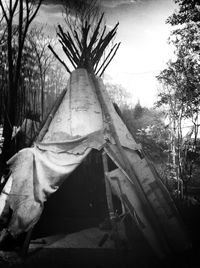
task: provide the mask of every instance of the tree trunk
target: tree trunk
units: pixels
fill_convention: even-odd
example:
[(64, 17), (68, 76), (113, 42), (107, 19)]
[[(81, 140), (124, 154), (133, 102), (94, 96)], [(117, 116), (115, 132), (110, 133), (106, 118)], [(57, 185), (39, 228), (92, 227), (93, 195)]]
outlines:
[(1, 161), (3, 165), (4, 167), (6, 163), (6, 161), (15, 153), (14, 142), (12, 145), (12, 138), (13, 128), (15, 124), (16, 110), (17, 105), (16, 104), (17, 101), (16, 100), (17, 91), (13, 84), (10, 83), (8, 91), (10, 91), (9, 92), (6, 103), (6, 109), (4, 119), (4, 123), (3, 136), (4, 140), (3, 145), (1, 157)]

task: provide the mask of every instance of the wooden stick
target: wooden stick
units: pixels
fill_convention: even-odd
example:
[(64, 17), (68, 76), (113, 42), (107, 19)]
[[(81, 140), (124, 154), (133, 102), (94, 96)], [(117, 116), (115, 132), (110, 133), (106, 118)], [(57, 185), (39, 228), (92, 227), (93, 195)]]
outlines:
[[(116, 53), (121, 43), (119, 43), (116, 48), (113, 54), (110, 58), (106, 65), (104, 67), (101, 73), (100, 72), (100, 77), (101, 77), (105, 70), (112, 60)], [(104, 62), (105, 64), (106, 59)], [(99, 70), (98, 71), (99, 73)]]
[[(79, 52), (74, 43), (72, 39), (70, 34), (69, 33), (68, 31), (67, 34), (65, 34), (61, 26), (59, 24), (58, 27), (60, 31), (60, 34), (61, 32), (60, 38), (62, 34), (62, 38), (65, 39), (62, 41), (67, 40), (68, 40), (68, 41), (71, 45), (75, 51), (76, 55), (77, 53), (78, 58), (80, 58)], [(57, 33), (58, 34), (59, 36), (59, 33)]]
[(112, 194), (110, 184), (107, 178), (108, 170), (107, 156), (105, 152), (103, 152), (102, 155), (103, 162), (104, 174), (106, 190), (106, 194), (108, 207), (109, 214), (111, 221), (114, 217), (114, 211), (112, 199)]
[(77, 67), (78, 61), (76, 65), (76, 62), (73, 57), (70, 53), (70, 51), (67, 47), (66, 48), (64, 44), (62, 44), (62, 41), (60, 41), (62, 45), (63, 50), (67, 56), (71, 63), (74, 68), (76, 69)]
[[(103, 67), (103, 71), (101, 72), (104, 72), (106, 68), (113, 58), (116, 53), (116, 52), (119, 47), (120, 43), (118, 44), (116, 43), (109, 52), (109, 54), (108, 54), (103, 62), (99, 68), (96, 72), (96, 75), (98, 75), (98, 74)], [(113, 54), (112, 56), (112, 53), (115, 48), (116, 48), (116, 49)], [(116, 47), (117, 45), (117, 49)], [(110, 57), (111, 55), (111, 59)], [(101, 78), (101, 75), (100, 76)]]
[(76, 30), (74, 30), (74, 36), (76, 40), (80, 50), (81, 52), (83, 49), (83, 47), (81, 41), (79, 39), (78, 34)]
[(28, 253), (29, 246), (31, 239), (32, 233), (34, 228), (31, 228), (26, 234), (25, 238), (20, 254), (21, 257), (24, 258), (27, 256), (27, 251)]
[(98, 23), (92, 36), (90, 42), (88, 46), (88, 49), (91, 50), (93, 45), (96, 41), (97, 37), (99, 33), (100, 25), (104, 16), (104, 13), (102, 13), (102, 15)]
[(96, 53), (96, 50), (97, 52), (99, 48), (104, 39), (103, 39), (105, 31), (106, 31), (106, 26), (104, 26), (104, 28), (102, 32), (98, 42), (95, 48), (93, 49), (92, 53), (93, 57)]
[(108, 168), (107, 155), (104, 151), (102, 154), (102, 156), (104, 172), (105, 185), (106, 191), (106, 195), (108, 208), (109, 216), (112, 228), (113, 236), (116, 249), (119, 249), (119, 236), (116, 219), (114, 209), (112, 197), (112, 193), (110, 184), (107, 177), (108, 175)]
[[(71, 43), (68, 39), (67, 37), (63, 36), (59, 33), (56, 34), (59, 36), (61, 40), (59, 40), (63, 47), (68, 50), (68, 52), (75, 63), (78, 64), (79, 60), (78, 56), (76, 56), (76, 51), (74, 51), (74, 49)], [(64, 52), (66, 53), (65, 50)], [(63, 34), (64, 36), (64, 33)]]
[(58, 55), (56, 53), (51, 46), (52, 45), (48, 45), (48, 47), (52, 52), (57, 59), (62, 63), (60, 64), (64, 64), (62, 65), (66, 68), (67, 72), (71, 74), (71, 72), (67, 66), (64, 61), (62, 61)]

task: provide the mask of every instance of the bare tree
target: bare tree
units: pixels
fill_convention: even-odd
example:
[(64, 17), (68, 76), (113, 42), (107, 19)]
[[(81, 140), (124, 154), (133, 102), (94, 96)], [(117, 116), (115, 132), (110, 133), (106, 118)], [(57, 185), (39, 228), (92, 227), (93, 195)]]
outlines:
[(74, 35), (75, 31), (76, 31), (78, 35), (80, 35), (82, 31), (82, 26), (85, 24), (86, 20), (88, 24), (90, 24), (91, 29), (90, 33), (91, 35), (94, 30), (96, 25), (101, 16), (100, 6), (99, 8), (98, 0), (89, 0), (85, 1), (81, 0), (68, 0), (64, 6), (64, 18), (69, 31), (73, 34), (75, 39), (77, 35)]
[(3, 12), (0, 17), (0, 47), (4, 42), (5, 38), (6, 26), (4, 22), (4, 17)]
[[(1, 158), (1, 163), (5, 164), (7, 160), (12, 154), (10, 146), (12, 135), (13, 130), (13, 126), (17, 123), (16, 113), (17, 105), (17, 93), (19, 88), (20, 74), (21, 69), (22, 57), (25, 41), (30, 25), (35, 17), (41, 5), (42, 0), (31, 0), (33, 1), (25, 0), (14, 0), (6, 1), (0, 0), (0, 9), (4, 16), (4, 20), (6, 25), (7, 31), (7, 54), (8, 76), (8, 86), (6, 94), (6, 102), (4, 116), (4, 127), (3, 134), (4, 140)], [(17, 51), (14, 57), (14, 45), (17, 41)], [(13, 33), (17, 30), (17, 37)]]
[(50, 44), (54, 46), (55, 45), (55, 41), (52, 37), (46, 36), (44, 32), (44, 28), (43, 25), (40, 29), (36, 28), (36, 27), (32, 28), (28, 37), (28, 40), (30, 44), (34, 54), (36, 55), (36, 60), (37, 66), (39, 70), (40, 83), (40, 87), (41, 101), (40, 99), (41, 105), (41, 120), (43, 120), (44, 116), (44, 98), (45, 86), (45, 82), (47, 78), (47, 75), (52, 63), (56, 60), (55, 59), (51, 52), (49, 51), (48, 47)]

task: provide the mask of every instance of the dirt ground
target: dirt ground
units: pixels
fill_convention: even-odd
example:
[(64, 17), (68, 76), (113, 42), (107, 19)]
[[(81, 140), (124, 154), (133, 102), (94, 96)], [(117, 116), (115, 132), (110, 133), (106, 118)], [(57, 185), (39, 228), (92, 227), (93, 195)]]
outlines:
[(160, 261), (155, 258), (148, 256), (147, 252), (137, 250), (137, 243), (135, 249), (116, 249), (112, 238), (108, 238), (100, 248), (99, 243), (107, 232), (102, 231), (97, 228), (89, 228), (75, 233), (67, 234), (68, 235), (61, 234), (37, 239), (31, 241), (28, 252), (26, 257), (22, 258), (19, 257), (18, 253), (14, 252), (0, 252), (0, 268), (8, 267), (20, 268), (31, 267), (35, 268), (54, 267), (58, 268), (61, 267), (89, 267), (94, 268), (115, 267), (130, 268), (134, 267), (139, 268), (157, 268), (155, 267), (164, 268), (176, 267), (185, 268), (195, 268), (200, 267), (200, 250), (196, 248), (196, 251), (185, 252), (170, 259)]
[(25, 258), (20, 258), (17, 253), (11, 252), (0, 252), (1, 263), (1, 267), (119, 267), (128, 267), (132, 260), (132, 251), (122, 250), (123, 249), (117, 250), (115, 248), (114, 241), (108, 237), (100, 247), (99, 245), (106, 233), (97, 228), (90, 228), (66, 235), (62, 234), (32, 240), (30, 244), (28, 253)]

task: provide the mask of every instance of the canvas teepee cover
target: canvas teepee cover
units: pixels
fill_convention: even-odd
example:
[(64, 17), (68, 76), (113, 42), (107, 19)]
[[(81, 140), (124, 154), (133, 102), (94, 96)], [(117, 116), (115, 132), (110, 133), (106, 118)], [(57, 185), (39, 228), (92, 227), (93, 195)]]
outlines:
[[(186, 248), (188, 244), (184, 229), (171, 199), (168, 193), (157, 174), (148, 162), (144, 156), (140, 146), (135, 141), (123, 122), (115, 110), (108, 96), (105, 88), (101, 80), (90, 76), (85, 69), (77, 69), (71, 73), (68, 85), (68, 89), (41, 143), (37, 141), (32, 148), (27, 148), (20, 151), (9, 160), (11, 175), (7, 184), (8, 197), (7, 204), (3, 211), (2, 215), (6, 213), (6, 207), (10, 207), (13, 212), (8, 228), (11, 234), (16, 237), (21, 233), (27, 231), (34, 226), (40, 217), (42, 212), (44, 203), (52, 193), (54, 193), (68, 176), (82, 161), (89, 153), (92, 149), (103, 150), (114, 162), (118, 168), (106, 174), (114, 192), (118, 195), (126, 209), (130, 212), (146, 240), (160, 258), (172, 251), (180, 251)], [(2, 198), (6, 189), (1, 195)], [(113, 135), (113, 128), (115, 132)]]

